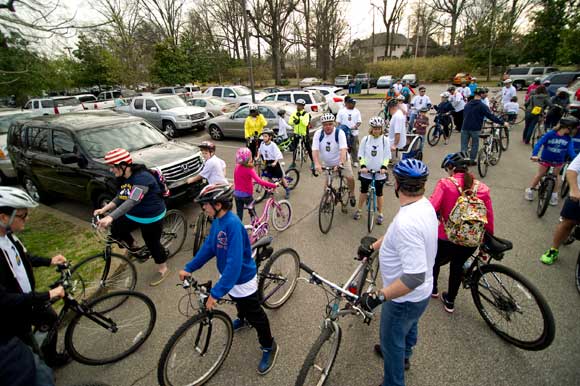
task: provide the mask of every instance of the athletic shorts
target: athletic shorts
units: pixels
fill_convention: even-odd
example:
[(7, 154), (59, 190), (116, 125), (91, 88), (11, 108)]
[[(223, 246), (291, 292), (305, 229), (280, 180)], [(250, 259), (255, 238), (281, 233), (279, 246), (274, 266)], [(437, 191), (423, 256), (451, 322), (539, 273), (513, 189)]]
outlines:
[(267, 176), (271, 178), (282, 178), (283, 176), (283, 171), (279, 162), (274, 166), (270, 165), (266, 165), (265, 169), (264, 171)]
[[(360, 187), (360, 192), (364, 194), (367, 194), (372, 180), (361, 176), (359, 176), (359, 180), (361, 184)], [(378, 180), (375, 179), (375, 184), (376, 194), (379, 198), (383, 196), (383, 188), (384, 184), (386, 181), (386, 179)]]
[(551, 162), (543, 161), (539, 161), (539, 164), (547, 168), (548, 168), (552, 166), (555, 168), (558, 168), (563, 166), (563, 163)]
[(560, 214), (563, 218), (574, 221), (580, 224), (580, 202), (571, 200), (568, 196), (565, 201)]

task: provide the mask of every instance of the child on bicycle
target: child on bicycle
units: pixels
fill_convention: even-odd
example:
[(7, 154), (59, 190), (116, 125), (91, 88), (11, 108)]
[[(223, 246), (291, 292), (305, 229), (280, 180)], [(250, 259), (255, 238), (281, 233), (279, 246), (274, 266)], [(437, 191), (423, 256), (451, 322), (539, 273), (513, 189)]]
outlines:
[(265, 128), (262, 133), (262, 142), (259, 148), (259, 155), (264, 161), (266, 166), (263, 175), (264, 175), (270, 178), (279, 180), (285, 189), (287, 199), (289, 198), (290, 192), (287, 181), (284, 177), (284, 172), (280, 163), (283, 160), (283, 156), (277, 145), (273, 142), (274, 134), (273, 129)]
[(425, 106), (420, 108), (419, 115), (415, 118), (414, 125), (413, 129), (415, 134), (420, 136), (422, 140), (421, 139), (421, 143), (420, 150), (422, 151), (424, 146), (426, 133), (429, 123), (429, 118), (426, 113), (430, 110)]
[(360, 220), (362, 207), (366, 203), (368, 191), (372, 180), (372, 175), (367, 170), (381, 171), (375, 175), (375, 188), (377, 199), (377, 209), (378, 211), (377, 224), (382, 225), (384, 220), (383, 211), (383, 186), (387, 179), (387, 167), (391, 158), (391, 153), (389, 140), (383, 134), (384, 120), (377, 116), (369, 119), (369, 134), (361, 140), (358, 152), (358, 157), (360, 161), (360, 170), (359, 179), (361, 183), (360, 190), (360, 196), (358, 202), (358, 207), (353, 217), (356, 220)]
[(199, 146), (203, 157), (205, 161), (204, 165), (201, 171), (198, 175), (188, 178), (186, 183), (192, 184), (204, 178), (207, 180), (208, 184), (224, 183), (228, 183), (228, 182), (225, 176), (226, 172), (226, 163), (221, 159), (215, 155), (216, 145), (209, 141), (203, 141)]
[(289, 138), (288, 137), (287, 130), (291, 128), (291, 127), (286, 121), (284, 118), (286, 111), (283, 109), (279, 109), (277, 113), (278, 117), (277, 119), (278, 131), (276, 139), (276, 142), (279, 143), (284, 141)]
[(239, 318), (233, 321), (234, 332), (248, 325), (255, 327), (262, 352), (262, 358), (258, 366), (258, 374), (263, 375), (269, 372), (274, 365), (278, 352), (278, 346), (272, 335), (268, 318), (261, 305), (257, 290), (257, 268), (252, 256), (251, 247), (247, 232), (239, 219), (231, 212), (233, 191), (231, 185), (225, 184), (207, 185), (200, 193), (195, 201), (201, 204), (208, 216), (214, 219), (208, 236), (194, 258), (185, 265), (184, 269), (179, 272), (179, 277), (182, 281), (196, 271), (203, 267), (209, 260), (215, 256), (218, 270), (221, 276), (211, 290), (206, 303), (206, 308), (211, 311), (216, 305), (218, 300), (228, 295), (235, 303)]
[(443, 92), (440, 96), (442, 101), (437, 105), (433, 107), (437, 111), (436, 122), (443, 127), (444, 144), (448, 145), (448, 140), (451, 133), (450, 132), (451, 119), (450, 115), (454, 110), (453, 106), (449, 100), (450, 95), (449, 92)]
[(507, 116), (507, 122), (513, 125), (515, 121), (516, 121), (519, 109), (518, 99), (517, 96), (512, 96), (509, 102), (504, 105), (504, 111)]
[[(573, 120), (568, 118), (563, 118), (557, 128), (546, 133), (535, 145), (532, 153), (531, 160), (540, 164), (537, 173), (533, 178), (530, 185), (525, 191), (525, 199), (532, 202), (534, 198), (533, 191), (552, 165), (554, 168), (554, 174), (558, 175), (568, 155), (573, 159), (575, 155), (573, 145), (570, 135), (571, 131), (576, 128), (577, 120)], [(558, 196), (559, 180), (557, 177), (549, 204), (553, 206), (558, 205)], [(541, 147), (542, 149), (541, 157), (537, 157)]]
[(253, 157), (250, 149), (246, 147), (238, 149), (236, 153), (236, 166), (234, 172), (234, 195), (236, 206), (236, 211), (239, 218), (243, 220), (244, 205), (250, 204), (253, 200), (253, 183), (254, 181), (267, 188), (274, 189), (277, 185), (261, 179), (257, 174), (254, 168)]

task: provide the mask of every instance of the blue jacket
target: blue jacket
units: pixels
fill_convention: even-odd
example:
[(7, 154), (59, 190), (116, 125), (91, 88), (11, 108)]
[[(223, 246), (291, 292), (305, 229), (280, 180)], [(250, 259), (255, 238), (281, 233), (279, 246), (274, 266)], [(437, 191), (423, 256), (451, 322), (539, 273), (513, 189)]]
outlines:
[(471, 83), (466, 86), (470, 89), (472, 97), (474, 94), (475, 96), (475, 91), (478, 86), (478, 84), (476, 83)]
[(505, 122), (500, 118), (495, 116), (491, 111), (488, 106), (479, 99), (473, 99), (465, 105), (463, 112), (463, 124), (461, 130), (464, 131), (480, 131), (482, 127), (484, 119), (487, 118), (492, 121), (498, 124), (502, 124)]
[(564, 163), (568, 154), (573, 159), (575, 156), (573, 142), (569, 135), (561, 136), (557, 134), (557, 130), (551, 130), (543, 136), (540, 139), (533, 148), (532, 156), (537, 156), (542, 146), (543, 148), (540, 158), (541, 160), (552, 163)]
[(201, 268), (210, 259), (216, 255), (217, 261), (217, 268), (221, 275), (220, 279), (216, 283), (211, 290), (211, 296), (217, 299), (224, 297), (236, 284), (243, 284), (251, 280), (257, 273), (257, 267), (251, 255), (251, 248), (249, 238), (244, 226), (238, 217), (229, 210), (223, 217), (214, 219), (208, 236), (194, 258), (186, 264), (184, 270), (191, 273)]
[(434, 108), (437, 112), (439, 114), (445, 114), (454, 111), (454, 109), (451, 103), (452, 102), (446, 101), (442, 102), (438, 103), (440, 104), (434, 106)]

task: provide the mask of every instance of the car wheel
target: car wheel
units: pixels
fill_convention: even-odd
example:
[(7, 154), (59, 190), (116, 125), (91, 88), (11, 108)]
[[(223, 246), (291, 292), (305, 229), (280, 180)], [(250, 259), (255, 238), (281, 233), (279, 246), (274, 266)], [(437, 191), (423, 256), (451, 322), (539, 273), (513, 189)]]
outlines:
[(175, 125), (170, 121), (165, 121), (163, 124), (163, 129), (166, 135), (171, 138), (175, 138), (177, 133)]
[(36, 202), (42, 202), (40, 201), (44, 199), (44, 196), (40, 189), (36, 183), (32, 178), (28, 176), (24, 176), (22, 182), (25, 190), (32, 199)]
[(109, 193), (102, 193), (97, 196), (97, 197), (94, 203), (95, 207), (95, 209), (99, 209), (102, 208), (113, 200), (114, 196), (113, 194)]
[(214, 140), (222, 140), (224, 137), (223, 133), (220, 128), (216, 125), (210, 125), (208, 130), (209, 132), (210, 137)]

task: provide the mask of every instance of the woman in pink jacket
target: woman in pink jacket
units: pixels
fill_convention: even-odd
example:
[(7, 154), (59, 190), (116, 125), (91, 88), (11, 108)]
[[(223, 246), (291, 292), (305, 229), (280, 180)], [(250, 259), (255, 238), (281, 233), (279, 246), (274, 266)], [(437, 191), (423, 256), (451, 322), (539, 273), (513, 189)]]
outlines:
[[(457, 187), (450, 178), (453, 177), (464, 190), (471, 188), (475, 181), (473, 175), (468, 172), (469, 155), (464, 152), (448, 154), (443, 161), (441, 167), (445, 169), (449, 176), (439, 180), (430, 198), (432, 204), (439, 218), (438, 243), (438, 249), (433, 270), (433, 283), (432, 298), (439, 297), (437, 283), (440, 267), (450, 262), (450, 272), (447, 292), (442, 292), (440, 297), (446, 311), (450, 313), (454, 312), (454, 302), (460, 286), (463, 273), (463, 266), (466, 261), (475, 251), (478, 247), (468, 247), (455, 244), (448, 240), (443, 226), (449, 217), (451, 211), (455, 205), (460, 193)], [(488, 186), (478, 181), (477, 195), (484, 203), (487, 209), (487, 220), (486, 231), (493, 234), (494, 222), (492, 203)]]

